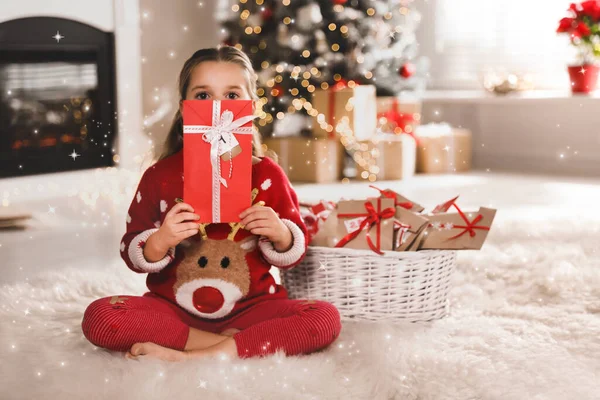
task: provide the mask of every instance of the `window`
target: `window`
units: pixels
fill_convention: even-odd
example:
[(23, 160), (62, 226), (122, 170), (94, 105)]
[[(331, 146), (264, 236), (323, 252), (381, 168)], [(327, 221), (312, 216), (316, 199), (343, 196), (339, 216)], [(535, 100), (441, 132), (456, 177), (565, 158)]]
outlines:
[(427, 55), (431, 57), (432, 66), (430, 87), (434, 89), (468, 89), (481, 88), (484, 72), (489, 69), (504, 70), (509, 73), (530, 74), (537, 89), (569, 89), (569, 80), (566, 67), (573, 52), (566, 35), (557, 35), (556, 30), (559, 20), (566, 15), (566, 11), (569, 6), (569, 0), (505, 0), (501, 1), (479, 0), (430, 0), (424, 12), (436, 12), (429, 20), (434, 22), (434, 49)]

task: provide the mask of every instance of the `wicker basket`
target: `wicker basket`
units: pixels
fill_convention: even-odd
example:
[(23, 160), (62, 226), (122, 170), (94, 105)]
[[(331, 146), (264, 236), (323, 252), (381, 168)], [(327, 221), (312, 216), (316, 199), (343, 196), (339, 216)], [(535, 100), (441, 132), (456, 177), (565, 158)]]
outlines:
[(382, 320), (427, 321), (442, 318), (447, 314), (449, 306), (448, 295), (451, 285), (451, 278), (456, 262), (456, 252), (435, 250), (412, 252), (387, 252), (381, 256), (367, 250), (357, 250), (342, 248), (309, 247), (305, 258), (300, 265), (290, 270), (281, 271), (281, 282), (287, 289), (291, 299), (317, 299), (330, 302), (337, 307), (343, 319), (367, 320), (376, 321)]

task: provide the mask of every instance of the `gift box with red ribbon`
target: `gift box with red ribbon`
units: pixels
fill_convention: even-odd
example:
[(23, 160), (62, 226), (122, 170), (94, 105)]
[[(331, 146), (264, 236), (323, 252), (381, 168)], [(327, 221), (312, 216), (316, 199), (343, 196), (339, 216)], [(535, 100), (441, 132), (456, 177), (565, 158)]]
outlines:
[(184, 182), (183, 201), (191, 205), (200, 217), (200, 223), (240, 222), (239, 214), (251, 205), (252, 140), (253, 134), (252, 120), (257, 117), (253, 115), (253, 102), (249, 100), (184, 100), (183, 105), (183, 134)]
[(447, 124), (426, 124), (416, 128), (415, 133), (417, 140), (417, 172), (424, 173), (432, 173), (436, 174), (447, 173), (462, 172), (470, 170), (472, 158), (472, 135), (470, 130), (453, 128)]
[(392, 190), (388, 189), (382, 189), (374, 185), (369, 185), (370, 188), (376, 190), (380, 193), (381, 197), (390, 198), (394, 200), (394, 206), (398, 207), (399, 206), (416, 213), (421, 213), (424, 209), (424, 207), (417, 203), (411, 200)]
[(354, 249), (367, 249), (380, 254), (384, 251), (393, 249), (393, 226), (395, 209), (393, 200), (385, 198), (358, 200), (345, 200), (339, 202), (336, 209), (332, 210), (310, 243), (312, 246), (331, 247), (342, 247)]
[(363, 179), (372, 181), (372, 175), (376, 176), (378, 180), (398, 180), (407, 179), (415, 175), (416, 167), (416, 143), (413, 137), (406, 135), (384, 134), (376, 134), (371, 140), (359, 142), (360, 150), (355, 153), (354, 157), (357, 162), (358, 176)]
[(429, 221), (425, 235), (423, 235), (418, 246), (418, 250), (435, 249), (472, 250), (480, 250), (486, 239), (496, 213), (495, 209), (480, 207), (478, 211), (474, 212), (464, 212), (453, 202), (452, 207), (458, 212), (443, 212), (432, 214), (428, 216)]
[(436, 250), (479, 250), (485, 241), (494, 219), (496, 210), (482, 207), (476, 212), (463, 212), (456, 203), (457, 196), (438, 205), (429, 213), (422, 213), (424, 207), (394, 191), (371, 186), (382, 194), (378, 199), (356, 200), (340, 200), (336, 208), (333, 202), (322, 202), (312, 207), (312, 211), (306, 211), (316, 220), (315, 215), (327, 215), (320, 223), (311, 237), (310, 246), (339, 247), (370, 250), (378, 254), (388, 250), (403, 251)]
[(337, 210), (337, 216), (338, 220), (337, 229), (339, 239), (334, 247), (343, 247), (355, 249), (369, 249), (380, 255), (384, 251), (393, 249), (393, 241), (394, 217), (395, 213), (394, 200), (386, 198), (379, 198), (360, 201), (352, 200), (339, 202)]
[(300, 212), (306, 227), (309, 241), (310, 242), (317, 234), (325, 222), (332, 211), (336, 209), (336, 205), (334, 202), (323, 200), (316, 204), (312, 204), (300, 203), (301, 208)]
[(377, 97), (377, 118), (383, 132), (391, 133), (399, 135), (402, 134), (407, 134), (414, 137), (414, 131), (416, 126), (420, 124), (422, 103), (415, 99), (403, 99), (395, 96), (391, 97)]
[(338, 181), (341, 175), (341, 145), (338, 140), (318, 139), (314, 138), (292, 137), (287, 137), (283, 138), (269, 138), (262, 141), (268, 151), (273, 151), (277, 156), (277, 161), (288, 177), (291, 182), (328, 183)]
[(405, 207), (397, 205), (396, 209), (394, 225), (394, 251), (416, 251), (418, 247), (414, 246), (416, 239), (427, 227), (429, 222), (428, 218), (421, 214), (416, 213)]
[(317, 89), (313, 94), (311, 106), (321, 114), (316, 116), (313, 126), (313, 133), (315, 137), (337, 138), (338, 132), (342, 131), (351, 132), (357, 140), (368, 140), (375, 132), (377, 127), (376, 90), (374, 85), (361, 85), (340, 80), (334, 85), (325, 90)]

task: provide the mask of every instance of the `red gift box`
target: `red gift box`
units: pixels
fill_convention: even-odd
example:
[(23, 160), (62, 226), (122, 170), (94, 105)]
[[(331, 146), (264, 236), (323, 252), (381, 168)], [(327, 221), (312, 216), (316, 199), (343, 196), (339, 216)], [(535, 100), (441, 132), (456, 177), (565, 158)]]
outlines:
[(252, 120), (257, 117), (253, 115), (253, 102), (249, 100), (184, 100), (183, 105), (183, 126), (184, 185), (183, 200), (194, 208), (195, 213), (200, 215), (200, 223), (240, 222), (239, 214), (251, 205), (252, 144), (253, 132)]

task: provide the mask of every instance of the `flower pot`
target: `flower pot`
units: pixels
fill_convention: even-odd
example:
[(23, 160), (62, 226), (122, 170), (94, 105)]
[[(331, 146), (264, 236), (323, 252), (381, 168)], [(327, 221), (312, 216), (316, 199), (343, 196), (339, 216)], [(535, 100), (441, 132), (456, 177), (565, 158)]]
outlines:
[(596, 89), (600, 67), (600, 66), (592, 64), (583, 64), (585, 65), (573, 66), (569, 66), (568, 70), (570, 78), (572, 91), (574, 93), (581, 93), (588, 94), (592, 92)]

